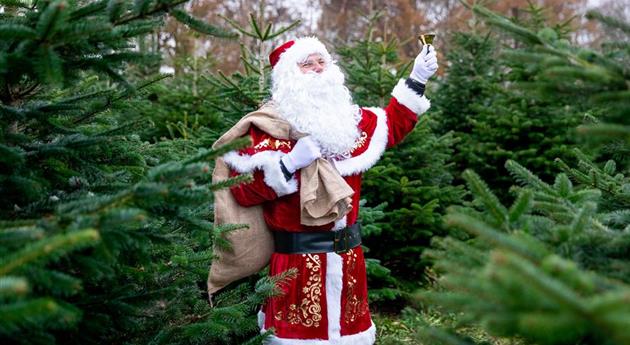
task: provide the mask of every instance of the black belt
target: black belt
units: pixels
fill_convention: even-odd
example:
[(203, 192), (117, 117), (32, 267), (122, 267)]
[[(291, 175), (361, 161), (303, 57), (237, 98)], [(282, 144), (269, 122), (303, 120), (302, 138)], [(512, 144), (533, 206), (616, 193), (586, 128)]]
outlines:
[(353, 248), (361, 244), (360, 227), (360, 223), (356, 223), (339, 231), (307, 232), (296, 232), (274, 231), (275, 252), (289, 254), (323, 253), (327, 252), (344, 253)]

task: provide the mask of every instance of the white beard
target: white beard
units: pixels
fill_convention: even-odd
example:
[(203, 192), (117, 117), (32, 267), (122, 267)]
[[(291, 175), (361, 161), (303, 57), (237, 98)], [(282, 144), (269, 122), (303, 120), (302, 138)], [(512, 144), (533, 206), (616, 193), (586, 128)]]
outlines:
[(332, 63), (320, 74), (310, 72), (305, 74), (300, 71), (297, 65), (289, 71), (273, 71), (272, 99), (277, 106), (281, 116), (291, 124), (298, 131), (310, 135), (321, 147), (323, 156), (327, 158), (337, 158), (348, 157), (359, 136), (358, 125), (361, 118), (361, 113), (359, 107), (353, 103), (351, 95), (344, 83), (344, 75), (336, 64)]

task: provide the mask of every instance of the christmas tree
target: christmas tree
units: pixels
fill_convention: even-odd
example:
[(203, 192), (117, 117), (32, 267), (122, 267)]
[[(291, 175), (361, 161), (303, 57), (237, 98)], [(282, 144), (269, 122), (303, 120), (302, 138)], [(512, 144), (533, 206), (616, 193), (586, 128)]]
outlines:
[[(523, 57), (524, 51), (512, 49), (520, 44), (503, 31), (489, 32), (484, 22), (479, 21), (467, 32), (455, 34), (452, 40), (455, 47), (447, 54), (446, 59), (451, 62), (447, 74), (441, 83), (433, 103), (437, 112), (438, 129), (442, 134), (452, 130), (459, 140), (455, 147), (454, 161), (458, 170), (473, 169), (495, 188), (501, 200), (509, 199), (507, 192), (512, 182), (502, 166), (507, 159), (515, 160), (533, 169), (544, 178), (552, 178), (555, 172), (554, 159), (558, 157), (569, 158), (568, 153), (577, 140), (573, 132), (581, 122), (588, 107), (584, 97), (546, 99), (527, 87), (516, 89), (508, 86), (516, 84), (524, 86), (535, 80), (541, 66)], [(536, 30), (549, 21), (543, 8), (530, 3), (529, 7), (519, 11), (518, 23), (526, 30)], [(569, 36), (568, 27), (571, 22), (567, 21), (545, 29), (540, 33), (551, 35), (564, 42)]]

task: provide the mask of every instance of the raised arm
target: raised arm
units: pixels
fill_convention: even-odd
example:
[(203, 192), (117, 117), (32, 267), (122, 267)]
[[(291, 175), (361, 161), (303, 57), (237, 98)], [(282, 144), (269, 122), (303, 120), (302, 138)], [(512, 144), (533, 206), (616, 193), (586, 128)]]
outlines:
[(428, 110), (430, 106), (430, 102), (424, 95), (425, 86), (429, 78), (436, 72), (438, 67), (436, 54), (434, 48), (429, 49), (430, 45), (425, 45), (420, 53), (415, 59), (413, 69), (409, 78), (405, 80), (401, 79), (392, 91), (392, 97), (385, 111), (387, 117), (388, 131), (388, 147), (398, 144), (414, 127), (417, 122), (418, 116)]

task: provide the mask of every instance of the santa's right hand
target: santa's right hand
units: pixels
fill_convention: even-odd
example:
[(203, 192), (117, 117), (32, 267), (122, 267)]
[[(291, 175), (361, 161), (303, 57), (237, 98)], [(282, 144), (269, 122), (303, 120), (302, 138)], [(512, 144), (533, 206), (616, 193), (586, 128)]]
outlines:
[(424, 45), (421, 52), (415, 59), (413, 68), (410, 77), (418, 81), (423, 84), (426, 84), (428, 80), (438, 69), (437, 56), (434, 48), (429, 50), (430, 45)]
[(294, 173), (297, 170), (305, 167), (311, 164), (315, 160), (321, 157), (320, 146), (309, 136), (307, 136), (299, 139), (296, 143), (293, 149), (281, 159), (284, 165), (290, 173)]

